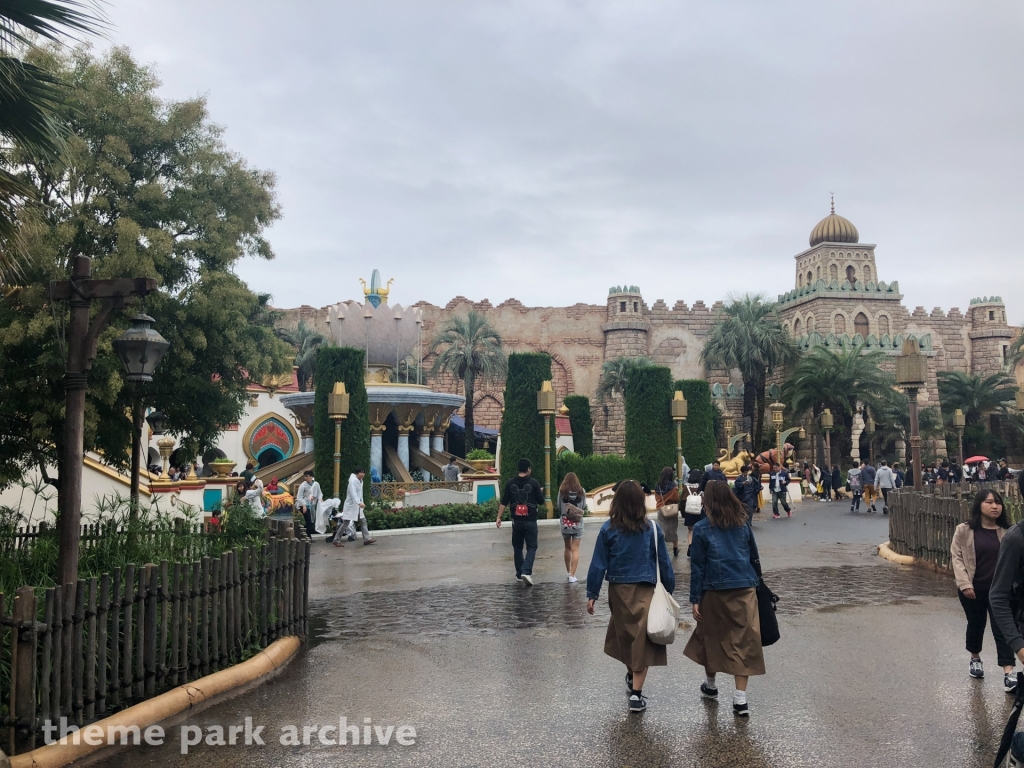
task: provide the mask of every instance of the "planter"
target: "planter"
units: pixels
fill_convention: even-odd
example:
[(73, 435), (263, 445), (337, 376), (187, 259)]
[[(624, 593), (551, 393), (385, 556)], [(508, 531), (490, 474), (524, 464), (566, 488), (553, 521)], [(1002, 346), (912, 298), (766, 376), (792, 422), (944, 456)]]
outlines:
[(236, 462), (230, 461), (214, 461), (209, 465), (218, 478), (226, 478), (234, 469), (236, 465)]
[(482, 460), (467, 460), (467, 463), (477, 472), (485, 472), (493, 466), (493, 461), (488, 459)]

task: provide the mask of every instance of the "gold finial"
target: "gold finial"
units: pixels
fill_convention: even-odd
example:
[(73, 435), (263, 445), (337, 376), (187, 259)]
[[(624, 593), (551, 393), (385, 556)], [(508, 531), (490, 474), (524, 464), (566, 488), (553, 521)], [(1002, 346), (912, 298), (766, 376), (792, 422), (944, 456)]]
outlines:
[(834, 192), (830, 192), (831, 202), (831, 214), (835, 215), (834, 196)]
[(378, 288), (377, 291), (378, 295), (383, 299), (386, 299), (389, 293), (391, 285), (394, 281), (394, 278), (392, 278), (387, 282), (387, 286), (383, 288)]

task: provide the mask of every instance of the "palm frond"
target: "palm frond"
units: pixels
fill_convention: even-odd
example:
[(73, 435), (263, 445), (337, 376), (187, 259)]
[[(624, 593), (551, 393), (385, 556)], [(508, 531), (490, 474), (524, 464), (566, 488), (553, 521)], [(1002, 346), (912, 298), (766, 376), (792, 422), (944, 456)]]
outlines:
[(36, 35), (47, 40), (58, 40), (65, 37), (78, 41), (80, 35), (102, 34), (108, 26), (101, 4), (97, 2), (83, 2), (79, 0), (0, 0), (0, 50), (10, 51), (17, 47), (31, 47), (34, 42), (31, 36)]

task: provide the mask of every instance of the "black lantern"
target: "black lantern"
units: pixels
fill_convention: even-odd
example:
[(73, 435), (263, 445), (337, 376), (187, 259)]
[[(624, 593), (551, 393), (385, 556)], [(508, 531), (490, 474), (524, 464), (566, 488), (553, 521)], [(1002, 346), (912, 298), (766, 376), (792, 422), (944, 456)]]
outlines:
[(163, 428), (167, 418), (165, 413), (159, 410), (155, 410), (146, 417), (146, 420), (150, 427), (153, 435), (163, 435)]
[(151, 316), (140, 314), (132, 318), (132, 326), (113, 342), (114, 349), (127, 370), (127, 382), (151, 382), (153, 373), (169, 346), (169, 342), (150, 326), (155, 322)]

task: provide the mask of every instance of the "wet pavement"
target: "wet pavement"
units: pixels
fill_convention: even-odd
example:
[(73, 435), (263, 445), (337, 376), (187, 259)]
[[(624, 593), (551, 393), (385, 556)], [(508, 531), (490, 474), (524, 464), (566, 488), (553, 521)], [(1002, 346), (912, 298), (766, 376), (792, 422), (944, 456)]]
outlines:
[[(731, 710), (732, 679), (719, 676), (721, 703), (702, 700), (697, 691), (704, 671), (681, 655), (690, 626), (669, 649), (669, 666), (651, 670), (645, 689), (650, 708), (642, 715), (628, 715), (622, 667), (602, 653), (608, 609), (602, 599), (596, 617), (585, 614), (585, 585), (566, 585), (557, 527), (543, 527), (533, 589), (513, 581), (508, 529), (382, 537), (374, 547), (314, 545), (311, 637), (307, 648), (275, 680), (182, 722), (200, 728), (241, 724), (247, 716), (264, 727), (265, 746), (195, 746), (182, 756), (176, 725), (164, 747), (136, 747), (102, 763), (111, 766), (334, 766), (820, 766), (989, 766), (1012, 700), (1003, 691), (992, 647), (982, 652), (990, 677), (982, 682), (968, 678), (963, 616), (951, 578), (881, 561), (873, 548), (888, 537), (886, 520), (878, 515), (850, 515), (844, 504), (803, 503), (791, 519), (754, 521), (768, 583), (780, 596), (781, 642), (765, 651), (768, 674), (750, 681), (750, 721), (736, 721)], [(348, 725), (370, 726), (374, 744), (322, 745), (313, 726), (337, 725), (342, 716)], [(279, 744), (282, 726), (309, 727), (309, 746)], [(600, 520), (587, 521), (579, 573), (584, 576)], [(400, 725), (415, 727), (415, 745), (403, 746), (395, 741)], [(678, 595), (686, 596), (687, 564), (677, 557)]]

